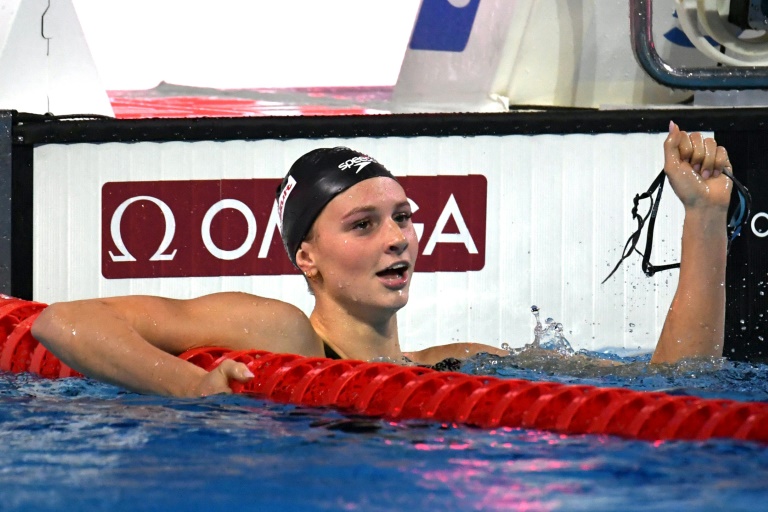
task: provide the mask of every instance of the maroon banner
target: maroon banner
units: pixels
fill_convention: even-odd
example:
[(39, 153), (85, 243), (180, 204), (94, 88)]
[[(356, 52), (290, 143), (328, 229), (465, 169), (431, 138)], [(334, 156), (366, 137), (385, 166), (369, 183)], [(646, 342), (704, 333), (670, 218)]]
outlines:
[[(106, 183), (102, 189), (102, 275), (108, 279), (178, 277), (273, 275), (298, 273), (287, 258), (278, 230), (275, 191), (280, 179), (119, 182)], [(429, 272), (442, 271), (460, 272), (482, 269), (485, 263), (487, 181), (483, 175), (464, 176), (399, 177), (414, 210), (413, 221), (420, 238), (420, 247), (416, 270)]]

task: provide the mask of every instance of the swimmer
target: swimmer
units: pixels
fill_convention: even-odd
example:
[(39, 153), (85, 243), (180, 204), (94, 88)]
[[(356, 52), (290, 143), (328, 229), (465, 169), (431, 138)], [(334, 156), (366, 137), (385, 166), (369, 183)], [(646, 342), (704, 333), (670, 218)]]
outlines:
[[(506, 356), (506, 350), (481, 344), (455, 343), (408, 353), (401, 351), (396, 313), (407, 304), (417, 256), (418, 243), (406, 194), (392, 173), (371, 157), (347, 148), (317, 149), (297, 159), (276, 193), (284, 245), (292, 262), (303, 273), (316, 304), (309, 318), (297, 308), (284, 302), (242, 293), (218, 293), (184, 301), (143, 295), (55, 303), (46, 308), (33, 325), (32, 335), (69, 366), (85, 375), (142, 393), (182, 396), (200, 396), (231, 392), (229, 380), (246, 382), (253, 376), (244, 364), (227, 360), (210, 373), (175, 356), (189, 349), (214, 345), (236, 350), (257, 349), (280, 353), (366, 360), (387, 360), (432, 365), (447, 358), (466, 358), (481, 351)], [(670, 133), (664, 144), (665, 169), (674, 190), (685, 207), (680, 281), (652, 361), (672, 362), (691, 356), (722, 356), (725, 293), (726, 217), (732, 185), (721, 170), (731, 168), (724, 148), (698, 134), (688, 134), (670, 122)]]

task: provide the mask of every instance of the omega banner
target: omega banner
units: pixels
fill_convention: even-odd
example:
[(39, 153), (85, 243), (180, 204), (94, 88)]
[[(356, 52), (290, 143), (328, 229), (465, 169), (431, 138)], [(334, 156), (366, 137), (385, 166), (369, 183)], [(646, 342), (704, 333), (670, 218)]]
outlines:
[[(237, 179), (225, 180), (110, 182), (102, 186), (101, 271), (106, 279), (184, 277), (276, 275), (298, 273), (287, 258), (278, 229), (275, 191), (280, 179)], [(400, 178), (412, 205), (415, 228), (420, 241), (418, 271), (460, 271), (481, 270), (485, 264), (487, 181), (483, 175), (462, 176), (413, 176)]]

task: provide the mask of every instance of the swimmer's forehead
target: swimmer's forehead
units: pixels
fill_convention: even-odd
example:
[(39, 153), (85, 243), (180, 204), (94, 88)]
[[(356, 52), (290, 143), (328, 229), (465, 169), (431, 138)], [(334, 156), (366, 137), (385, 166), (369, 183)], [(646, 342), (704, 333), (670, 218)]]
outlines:
[(398, 207), (409, 205), (407, 197), (403, 188), (396, 180), (385, 177), (376, 177), (361, 182), (340, 193), (330, 201), (326, 208), (331, 207), (336, 210), (341, 210), (352, 212), (367, 210), (373, 210), (384, 207)]

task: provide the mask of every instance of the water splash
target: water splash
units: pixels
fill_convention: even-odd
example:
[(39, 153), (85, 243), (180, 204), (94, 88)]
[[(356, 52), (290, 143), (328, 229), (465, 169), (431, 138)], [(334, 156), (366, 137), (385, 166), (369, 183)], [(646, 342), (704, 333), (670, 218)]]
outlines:
[(550, 317), (546, 318), (543, 326), (540, 319), (540, 309), (535, 305), (531, 305), (531, 311), (536, 321), (533, 332), (534, 338), (532, 343), (527, 345), (521, 349), (512, 349), (507, 343), (503, 343), (501, 347), (514, 353), (517, 350), (522, 350), (531, 348), (555, 351), (564, 356), (570, 356), (575, 354), (575, 352), (563, 333), (563, 325)]
[(536, 322), (534, 329), (534, 338), (532, 345), (537, 348), (556, 351), (562, 355), (569, 356), (575, 353), (570, 344), (563, 334), (563, 325), (550, 317), (546, 319), (543, 327), (540, 320), (540, 311), (537, 305), (531, 305), (531, 311), (535, 318)]

